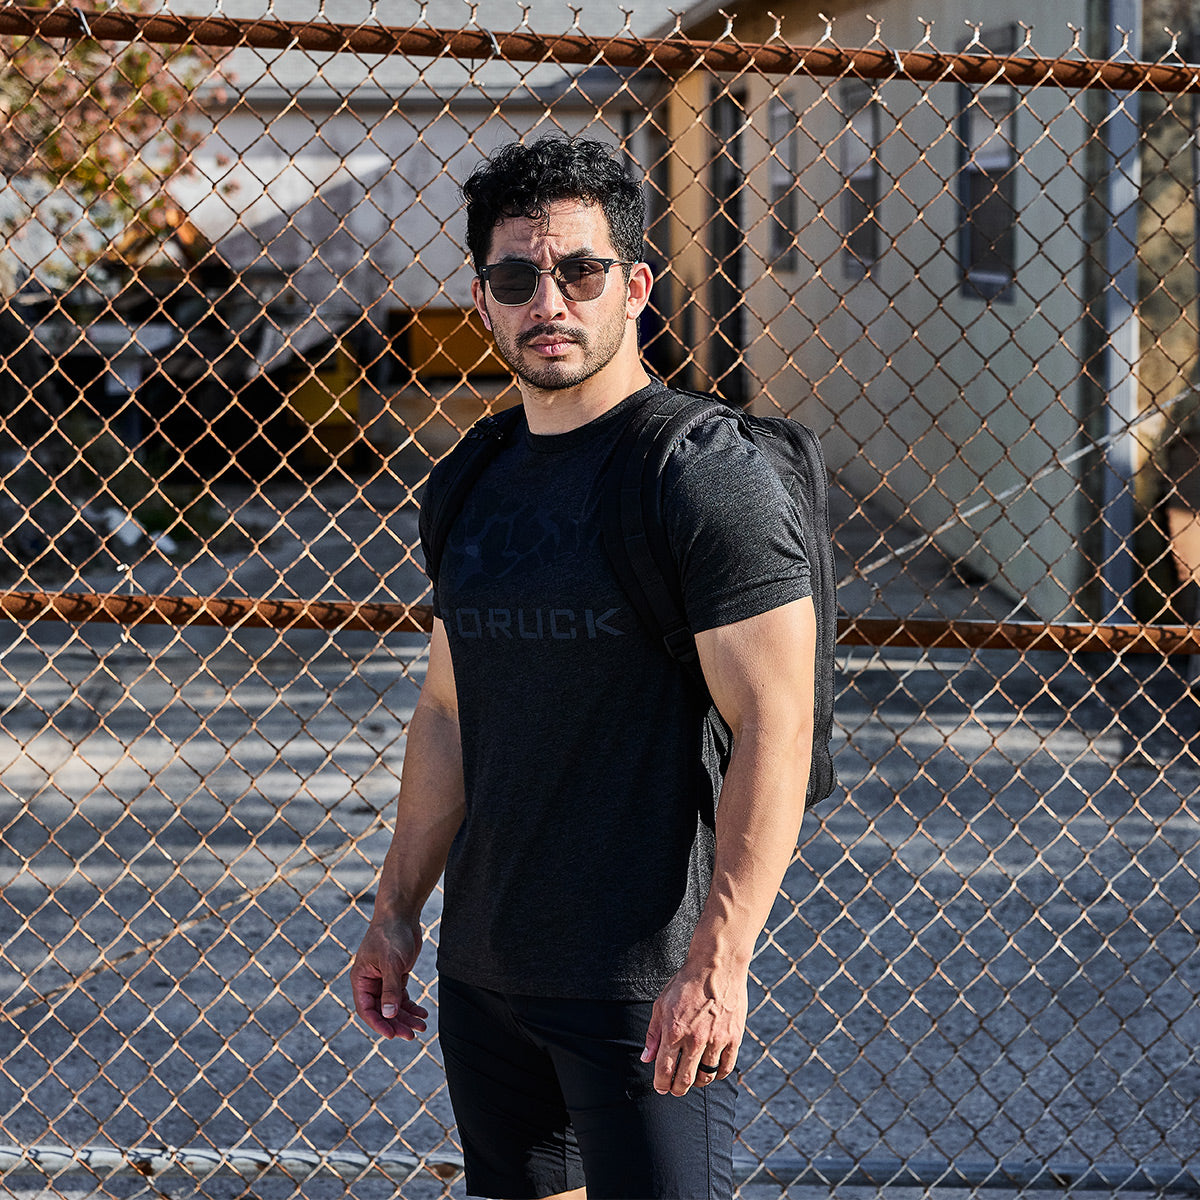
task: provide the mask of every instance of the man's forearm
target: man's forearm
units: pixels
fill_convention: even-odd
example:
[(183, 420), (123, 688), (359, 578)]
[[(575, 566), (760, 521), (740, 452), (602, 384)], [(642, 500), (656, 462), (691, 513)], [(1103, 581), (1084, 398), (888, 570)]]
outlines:
[(715, 867), (711, 887), (683, 965), (657, 999), (642, 1060), (655, 1059), (654, 1085), (657, 1091), (684, 1095), (691, 1086), (727, 1077), (734, 1069), (747, 1018), (747, 977), (755, 943), (766, 921), (793, 852), (804, 807), (812, 723), (800, 721), (787, 733), (743, 726), (735, 735), (735, 747), (717, 810)]
[(376, 920), (415, 922), (441, 874), (464, 811), (461, 745), (457, 716), (430, 705), (418, 704), (410, 723), (393, 837), (381, 872), (374, 910)]
[(711, 888), (690, 946), (689, 958), (737, 970), (747, 969), (758, 937), (764, 927), (795, 848), (803, 815), (811, 750), (811, 722), (783, 728), (743, 728), (737, 736), (716, 815), (716, 857)]
[(461, 743), (453, 686), (443, 632), (436, 627), (425, 687), (410, 723), (393, 837), (380, 876), (372, 918), (350, 972), (356, 1010), (371, 1030), (383, 1037), (411, 1040), (426, 1029), (427, 1010), (410, 995), (408, 984), (421, 947), (420, 913), (443, 868), (454, 836), (461, 822), (464, 809)]

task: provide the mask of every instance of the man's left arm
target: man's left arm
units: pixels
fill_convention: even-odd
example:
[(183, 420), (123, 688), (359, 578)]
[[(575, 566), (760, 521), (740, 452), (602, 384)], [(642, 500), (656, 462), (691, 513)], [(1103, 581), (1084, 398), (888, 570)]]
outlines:
[[(816, 629), (812, 599), (806, 597), (748, 619), (699, 633), (696, 638), (701, 665), (714, 702), (733, 733), (733, 747), (716, 814), (716, 845), (713, 881), (685, 962), (656, 1001), (642, 1059), (655, 1062), (654, 1086), (658, 1092), (679, 1095), (733, 1072), (746, 1021), (749, 963), (795, 849), (804, 809), (812, 747)], [(697, 1071), (701, 1063), (718, 1067), (714, 1074)]]

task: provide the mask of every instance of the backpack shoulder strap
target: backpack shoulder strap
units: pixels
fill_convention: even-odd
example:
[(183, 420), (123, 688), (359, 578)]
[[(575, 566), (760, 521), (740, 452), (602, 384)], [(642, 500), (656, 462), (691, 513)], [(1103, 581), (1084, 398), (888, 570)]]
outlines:
[(516, 430), (522, 414), (521, 406), (517, 405), (481, 418), (466, 432), (449, 454), (436, 464), (429, 477), (420, 511), (419, 530), (426, 561), (426, 572), (435, 589), (441, 560), (448, 536), (470, 492), (488, 465)]
[(672, 449), (690, 430), (716, 412), (734, 412), (719, 398), (667, 389), (651, 398), (632, 415), (618, 442), (611, 465), (616, 485), (608, 488), (602, 519), (605, 550), (618, 581), (643, 626), (661, 639), (668, 653), (686, 666), (698, 683), (704, 686), (694, 640), (688, 627), (676, 570), (672, 560), (661, 511), (661, 483)]
[[(807, 799), (813, 805), (832, 793), (836, 779), (829, 748), (833, 717), (836, 628), (836, 579), (828, 509), (829, 478), (818, 438), (809, 428), (786, 418), (756, 416), (731, 407), (717, 396), (668, 390), (650, 400), (632, 417), (619, 442), (612, 466), (619, 486), (609, 489), (604, 524), (605, 549), (619, 582), (643, 626), (661, 638), (668, 652), (685, 666), (699, 686), (707, 692), (662, 519), (662, 481), (670, 455), (678, 442), (699, 424), (717, 413), (737, 418), (743, 435), (764, 453), (796, 504), (808, 556), (817, 631), (813, 753)], [(720, 736), (719, 717), (713, 725)]]
[(602, 535), (607, 556), (620, 585), (644, 629), (661, 639), (666, 651), (683, 666), (701, 694), (708, 698), (707, 724), (724, 774), (732, 748), (732, 735), (709, 696), (693, 636), (687, 622), (677, 569), (672, 558), (662, 513), (662, 482), (671, 451), (691, 429), (717, 412), (729, 414), (735, 411), (717, 397), (666, 389), (652, 397), (632, 415), (617, 444), (610, 467), (611, 474), (602, 511)]

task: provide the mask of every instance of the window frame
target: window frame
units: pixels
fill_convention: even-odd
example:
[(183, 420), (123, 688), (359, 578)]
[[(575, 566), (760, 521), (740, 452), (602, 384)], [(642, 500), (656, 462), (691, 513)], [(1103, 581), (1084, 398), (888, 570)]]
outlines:
[[(961, 294), (978, 300), (1009, 302), (1014, 298), (1018, 258), (1018, 122), (1019, 96), (1016, 88), (1002, 79), (980, 86), (959, 84), (959, 109), (956, 124), (959, 151), (957, 194), (959, 204), (958, 261)], [(1016, 51), (1016, 26), (1008, 26), (980, 37), (990, 54), (1007, 55)], [(993, 231), (984, 223), (990, 219), (996, 225)], [(1000, 221), (994, 221), (995, 214), (1002, 209)]]
[(769, 211), (767, 257), (769, 270), (794, 273), (800, 269), (800, 254), (797, 239), (799, 217), (798, 148), (799, 121), (790, 96), (775, 91), (768, 100), (767, 131), (769, 150), (767, 167), (768, 203)]
[(839, 137), (839, 167), (843, 181), (841, 200), (841, 234), (843, 243), (842, 262), (847, 275), (856, 278), (865, 277), (882, 258), (884, 246), (883, 230), (878, 216), (883, 196), (883, 174), (879, 156), (882, 143), (882, 106), (875, 88), (862, 81), (854, 80), (842, 84), (840, 106), (846, 123)]

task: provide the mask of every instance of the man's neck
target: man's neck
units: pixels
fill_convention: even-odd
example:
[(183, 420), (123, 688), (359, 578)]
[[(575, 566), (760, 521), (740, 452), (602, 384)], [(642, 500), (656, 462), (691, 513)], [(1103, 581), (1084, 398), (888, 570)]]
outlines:
[(519, 384), (529, 428), (535, 434), (561, 434), (580, 427), (599, 417), (648, 384), (650, 379), (639, 356), (633, 356), (628, 364), (615, 359), (596, 375), (573, 388), (556, 390), (538, 389), (521, 380)]

